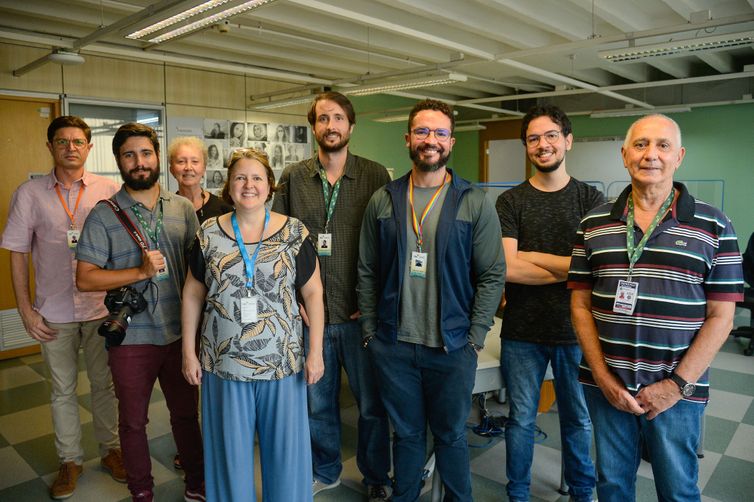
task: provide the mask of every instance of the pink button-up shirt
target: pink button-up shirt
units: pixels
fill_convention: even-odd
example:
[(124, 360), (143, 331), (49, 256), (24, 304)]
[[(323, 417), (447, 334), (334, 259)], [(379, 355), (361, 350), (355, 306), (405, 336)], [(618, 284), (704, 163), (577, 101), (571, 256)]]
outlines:
[(104, 317), (108, 313), (103, 303), (104, 293), (100, 292), (87, 293), (81, 292), (75, 287), (76, 262), (74, 250), (68, 247), (67, 232), (71, 227), (71, 221), (54, 187), (59, 186), (62, 197), (67, 203), (70, 213), (74, 210), (82, 183), (85, 188), (74, 217), (74, 227), (81, 230), (90, 211), (99, 200), (109, 198), (119, 189), (119, 185), (110, 179), (87, 172), (68, 189), (56, 180), (53, 168), (49, 175), (25, 182), (15, 191), (11, 201), (8, 220), (2, 236), (0, 247), (20, 253), (31, 253), (35, 274), (35, 290), (34, 307), (47, 321), (55, 323), (80, 322)]

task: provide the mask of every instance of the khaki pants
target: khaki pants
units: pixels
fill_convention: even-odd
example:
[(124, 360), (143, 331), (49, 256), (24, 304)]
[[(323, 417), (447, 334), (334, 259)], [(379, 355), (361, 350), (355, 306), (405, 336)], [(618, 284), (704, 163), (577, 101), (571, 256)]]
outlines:
[(41, 344), (42, 354), (50, 372), (52, 385), (51, 404), (56, 450), (61, 462), (72, 461), (81, 464), (84, 459), (84, 452), (81, 443), (81, 425), (77, 395), (78, 367), (79, 348), (83, 348), (88, 378), (90, 383), (93, 421), (95, 436), (100, 445), (100, 454), (105, 455), (108, 449), (120, 447), (117, 431), (117, 406), (104, 340), (96, 332), (103, 319), (91, 321), (66, 323), (46, 323), (50, 327), (58, 331), (56, 340)]

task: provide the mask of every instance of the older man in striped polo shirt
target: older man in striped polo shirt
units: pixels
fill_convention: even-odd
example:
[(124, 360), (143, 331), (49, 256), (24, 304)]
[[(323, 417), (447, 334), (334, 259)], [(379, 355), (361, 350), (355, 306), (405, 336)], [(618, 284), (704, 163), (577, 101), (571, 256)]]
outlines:
[(692, 197), (684, 185), (672, 180), (685, 155), (678, 124), (664, 115), (649, 115), (638, 120), (629, 128), (621, 153), (632, 182), (614, 203), (596, 208), (583, 219), (578, 232), (568, 280), (572, 292), (571, 309), (573, 324), (584, 353), (580, 376), (594, 429), (598, 472), (597, 492), (600, 502), (634, 500), (636, 473), (640, 459), (640, 437), (645, 441), (651, 458), (658, 500), (699, 501), (697, 447), (700, 436), (700, 421), (709, 395), (708, 366), (730, 332), (736, 302), (743, 297), (741, 257), (732, 223), (721, 211)]

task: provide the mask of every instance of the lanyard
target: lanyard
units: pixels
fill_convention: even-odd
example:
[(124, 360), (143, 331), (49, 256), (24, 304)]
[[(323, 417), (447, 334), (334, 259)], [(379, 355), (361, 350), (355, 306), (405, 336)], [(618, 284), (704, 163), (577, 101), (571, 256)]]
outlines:
[(245, 264), (247, 296), (251, 296), (251, 291), (253, 288), (255, 264), (262, 244), (263, 238), (269, 222), (270, 214), (269, 210), (265, 207), (265, 216), (263, 228), (255, 250), (251, 258), (249, 257), (237, 220), (235, 210), (231, 215), (231, 221), (236, 241)]
[(85, 187), (82, 182), (76, 201), (73, 212), (71, 212), (65, 200), (64, 200), (58, 184), (55, 185), (55, 188), (60, 201), (69, 218), (71, 222), (71, 229), (75, 228), (75, 216), (80, 200), (85, 189)]
[(627, 249), (629, 260), (629, 266), (628, 279), (630, 282), (634, 266), (638, 261), (650, 236), (661, 220), (672, 203), (675, 195), (675, 190), (673, 189), (660, 208), (654, 217), (639, 243), (635, 246), (634, 211), (634, 203), (631, 195), (628, 199), (628, 208), (626, 234)]
[(156, 249), (159, 249), (159, 238), (163, 225), (163, 215), (164, 213), (162, 199), (159, 199), (159, 211), (154, 231), (149, 225), (141, 214), (137, 205), (132, 206), (131, 209), (142, 227), (154, 244)]
[(339, 193), (342, 178), (342, 174), (333, 187), (332, 193), (330, 193), (330, 186), (324, 169), (319, 168), (318, 172), (322, 182), (323, 192), (326, 209), (325, 233), (327, 233)]
[(423, 237), (423, 224), (427, 216), (434, 206), (444, 186), (449, 182), (448, 173), (446, 172), (443, 179), (443, 183), (439, 186), (427, 204), (418, 222), (417, 221), (414, 205), (414, 192), (413, 177), (410, 175), (409, 182), (409, 200), (411, 208), (413, 230), (417, 237), (417, 243), (418, 251), (422, 253)]

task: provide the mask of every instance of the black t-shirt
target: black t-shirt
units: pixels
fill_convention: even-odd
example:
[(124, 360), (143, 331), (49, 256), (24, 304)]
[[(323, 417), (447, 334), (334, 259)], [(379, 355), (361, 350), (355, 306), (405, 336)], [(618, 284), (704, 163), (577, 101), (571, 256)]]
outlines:
[(208, 200), (199, 210), (195, 211), (199, 220), (200, 224), (211, 217), (218, 216), (233, 211), (234, 207), (210, 192)]
[[(564, 188), (555, 192), (543, 192), (533, 187), (528, 181), (501, 194), (497, 200), (496, 207), (501, 224), (502, 236), (518, 239), (518, 251), (534, 251), (562, 256), (570, 256), (578, 225), (587, 212), (604, 201), (602, 194), (592, 186), (572, 178)], [(570, 295), (565, 282), (536, 286), (507, 282), (505, 286), (506, 306), (504, 311), (501, 336), (508, 339), (550, 344), (577, 343), (570, 319)]]

